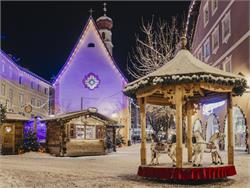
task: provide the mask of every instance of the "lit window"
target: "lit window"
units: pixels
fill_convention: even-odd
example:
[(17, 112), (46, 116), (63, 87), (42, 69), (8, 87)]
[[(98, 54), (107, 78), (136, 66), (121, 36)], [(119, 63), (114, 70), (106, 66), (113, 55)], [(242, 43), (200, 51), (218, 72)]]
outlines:
[(211, 1), (212, 15), (214, 15), (218, 8), (218, 0), (213, 0)]
[(22, 84), (22, 78), (23, 77), (19, 76), (19, 84)]
[(95, 47), (95, 44), (94, 43), (90, 43), (89, 42), (88, 47), (91, 48)]
[(37, 100), (37, 107), (40, 107), (41, 105), (41, 100)]
[(2, 71), (4, 74), (5, 70), (5, 63), (3, 63), (2, 66)]
[(229, 57), (227, 57), (223, 63), (223, 70), (227, 72), (232, 72), (231, 56)]
[(216, 53), (219, 48), (219, 26), (217, 26), (213, 32), (212, 35), (212, 50), (213, 54), (217, 54)]
[(230, 18), (230, 12), (228, 12), (224, 17), (222, 21), (222, 41), (223, 43), (227, 43), (228, 40), (231, 35), (231, 26), (230, 21), (231, 23)]
[(13, 89), (9, 89), (9, 100), (12, 105), (13, 99)]
[(204, 6), (203, 11), (204, 23), (204, 27), (208, 24), (209, 18), (209, 13), (208, 0)]
[(2, 83), (1, 86), (1, 95), (4, 96), (5, 96), (5, 84)]
[(31, 80), (31, 89), (34, 89), (34, 84)]
[(31, 105), (35, 106), (35, 98), (32, 97), (31, 100)]
[(19, 105), (22, 106), (24, 105), (24, 95), (20, 93), (19, 96)]
[(204, 60), (207, 61), (209, 59), (210, 55), (210, 42), (209, 38), (205, 41), (204, 46)]

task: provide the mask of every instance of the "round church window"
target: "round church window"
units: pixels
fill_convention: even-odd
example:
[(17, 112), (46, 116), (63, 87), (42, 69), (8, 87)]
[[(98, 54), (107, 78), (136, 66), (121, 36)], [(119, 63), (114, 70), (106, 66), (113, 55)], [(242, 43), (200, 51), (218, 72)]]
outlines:
[(100, 80), (97, 74), (96, 76), (94, 73), (90, 73), (86, 75), (83, 80), (83, 83), (85, 87), (91, 90), (93, 90), (98, 87), (100, 83)]

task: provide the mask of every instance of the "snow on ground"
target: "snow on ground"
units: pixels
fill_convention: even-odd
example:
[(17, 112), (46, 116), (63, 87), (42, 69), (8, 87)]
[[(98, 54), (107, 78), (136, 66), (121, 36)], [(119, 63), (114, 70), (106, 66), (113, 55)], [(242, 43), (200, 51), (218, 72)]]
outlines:
[[(58, 157), (54, 157), (48, 154), (34, 153), (32, 152), (21, 155), (3, 156), (0, 155), (0, 188), (16, 187), (25, 188), (33, 187), (44, 188), (67, 188), (82, 187), (86, 188), (91, 187), (103, 188), (110, 187), (121, 188), (126, 187), (131, 188), (135, 187), (135, 188), (176, 187), (237, 187), (243, 188), (250, 187), (250, 155), (243, 152), (237, 152), (235, 156), (235, 163), (238, 175), (224, 180), (189, 184), (180, 184), (176, 183), (172, 184), (168, 182), (152, 180), (147, 180), (136, 176), (138, 166), (140, 157), (139, 158), (140, 145), (138, 144), (130, 147), (126, 147), (118, 149), (118, 152), (103, 156), (93, 156), (72, 158), (66, 157), (62, 158)], [(169, 158), (165, 155), (160, 157), (160, 162), (170, 162)], [(204, 161), (208, 162), (211, 160), (209, 154), (205, 154)], [(223, 152), (224, 161), (226, 162), (225, 153)]]

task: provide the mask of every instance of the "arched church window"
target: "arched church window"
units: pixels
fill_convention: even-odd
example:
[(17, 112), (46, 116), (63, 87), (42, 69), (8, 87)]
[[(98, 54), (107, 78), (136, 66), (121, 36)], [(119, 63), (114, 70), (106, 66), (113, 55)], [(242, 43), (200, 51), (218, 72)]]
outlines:
[(95, 47), (95, 44), (94, 43), (90, 43), (89, 42), (88, 47), (91, 48)]
[(106, 33), (102, 32), (102, 38), (105, 39), (105, 34)]

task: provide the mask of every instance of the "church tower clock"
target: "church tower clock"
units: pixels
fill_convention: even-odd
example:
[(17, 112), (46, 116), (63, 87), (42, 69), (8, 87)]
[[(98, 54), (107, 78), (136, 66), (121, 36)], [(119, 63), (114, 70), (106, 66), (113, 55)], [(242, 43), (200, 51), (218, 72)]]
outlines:
[(111, 55), (112, 55), (113, 44), (112, 43), (112, 34), (111, 30), (113, 26), (113, 22), (111, 18), (106, 15), (107, 10), (106, 5), (106, 3), (102, 4), (104, 5), (103, 12), (104, 10), (104, 15), (98, 18), (96, 21), (100, 34), (105, 44)]

